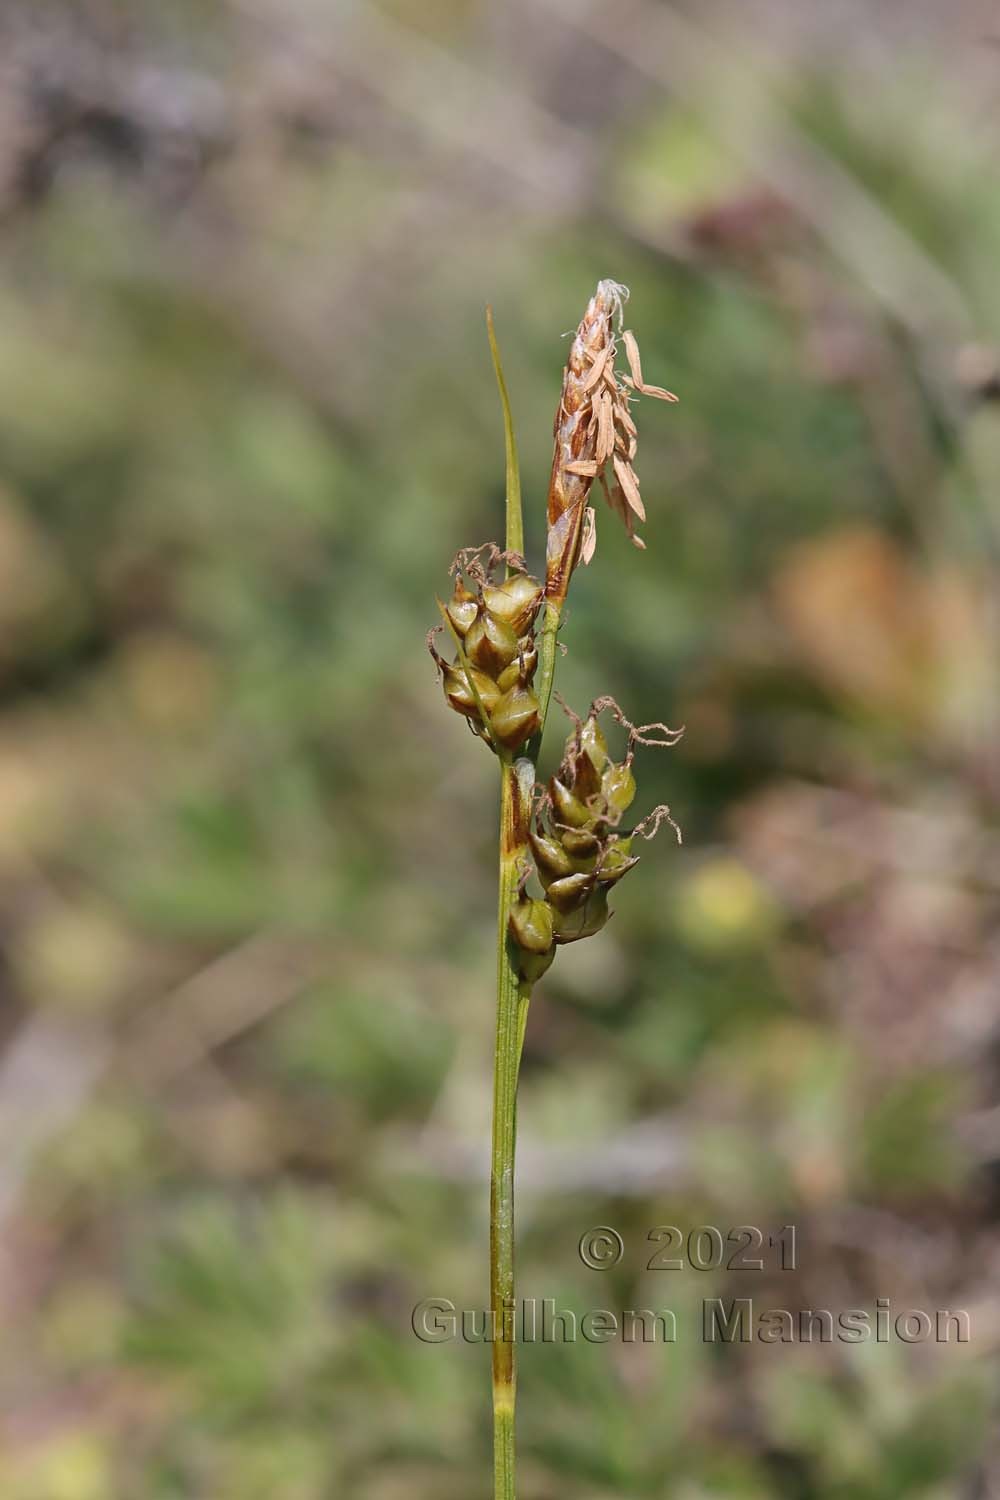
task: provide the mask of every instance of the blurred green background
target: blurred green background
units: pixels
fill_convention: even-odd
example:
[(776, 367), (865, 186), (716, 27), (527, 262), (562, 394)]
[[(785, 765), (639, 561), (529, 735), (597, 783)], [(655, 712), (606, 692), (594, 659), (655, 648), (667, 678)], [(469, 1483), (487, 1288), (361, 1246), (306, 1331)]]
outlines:
[[(0, 1302), (0, 1491), (6, 1500), (467, 1500), (489, 1493), (487, 1352), (417, 1342), (409, 1314), (428, 1295), (479, 1308), (484, 1299), (495, 878), (495, 766), (443, 703), (423, 641), (455, 550), (500, 534), (503, 441), (482, 313), (493, 302), (522, 449), (530, 555), (539, 564), (552, 423), (566, 341), (599, 276), (627, 282), (647, 377), (679, 392), (680, 406), (643, 408), (638, 466), (649, 516), (640, 556), (601, 506), (597, 560), (574, 580), (559, 685), (575, 705), (612, 691), (634, 719), (687, 724), (679, 749), (642, 759), (640, 812), (668, 800), (686, 835), (651, 846), (599, 939), (563, 951), (532, 1005), (520, 1106), (520, 1289), (577, 1309), (673, 1306), (685, 1328), (703, 1296), (752, 1296), (759, 1307), (967, 1308), (974, 1333), (967, 1345), (531, 1346), (521, 1358), (523, 1500), (733, 1497), (968, 1500), (1000, 1493), (994, 1426), (1000, 1256), (1000, 729), (996, 683), (1000, 658), (999, 27), (982, 4), (660, 3), (332, 3), (310, 0), (5, 0), (0, 22)], [(646, 1271), (650, 1227), (798, 1226), (798, 1271)], [(627, 1249), (615, 1272), (587, 1271), (575, 1247), (595, 1224), (616, 1225)]]

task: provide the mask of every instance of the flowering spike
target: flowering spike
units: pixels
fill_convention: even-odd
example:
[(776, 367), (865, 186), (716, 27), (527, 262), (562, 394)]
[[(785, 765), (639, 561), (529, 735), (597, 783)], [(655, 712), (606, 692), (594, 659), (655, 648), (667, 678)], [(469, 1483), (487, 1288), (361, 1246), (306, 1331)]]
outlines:
[[(645, 521), (645, 512), (634, 467), (638, 433), (629, 409), (630, 390), (671, 402), (679, 399), (672, 393), (644, 382), (637, 339), (629, 329), (620, 335), (631, 374), (617, 374), (615, 367), (617, 348), (615, 320), (619, 326), (627, 289), (614, 282), (602, 281), (591, 299), (570, 348), (554, 430), (554, 454), (549, 488), (546, 596), (557, 608), (562, 606), (574, 567), (591, 562), (597, 545), (594, 518), (587, 501), (593, 478), (599, 478), (610, 508), (620, 516), (633, 543), (642, 550), (645, 544), (634, 532), (634, 517)], [(610, 463), (610, 481), (604, 472)]]
[[(517, 1082), (531, 990), (553, 962), (558, 947), (596, 934), (610, 918), (609, 891), (637, 865), (633, 837), (651, 838), (665, 819), (679, 832), (665, 804), (657, 807), (632, 830), (619, 827), (637, 792), (633, 765), (637, 746), (675, 744), (680, 734), (664, 724), (633, 725), (611, 697), (597, 698), (583, 720), (563, 703), (571, 725), (560, 765), (546, 783), (538, 782), (538, 752), (553, 686), (560, 622), (573, 569), (592, 560), (596, 547), (596, 519), (590, 496), (596, 478), (635, 546), (645, 547), (634, 528), (646, 514), (634, 467), (638, 432), (629, 408), (630, 392), (676, 401), (669, 391), (645, 383), (636, 337), (622, 328), (627, 289), (606, 279), (599, 283), (570, 346), (554, 430), (554, 453), (547, 500), (548, 529), (544, 586), (528, 572), (524, 557), (518, 460), (510, 407), (490, 312), (488, 331), (504, 418), (507, 518), (503, 548), (492, 542), (460, 550), (450, 568), (453, 592), (427, 642), (449, 705), (498, 756), (500, 775), (499, 894), (497, 940), (497, 1025), (494, 1064), (490, 1231), (490, 1304), (495, 1328), (506, 1329), (506, 1311), (514, 1302), (514, 1168)], [(492, 1342), (494, 1409), (494, 1500), (514, 1500), (514, 1341), (503, 1330)], [(623, 759), (615, 760), (598, 720), (608, 709), (628, 736)], [(445, 628), (454, 642), (454, 659), (445, 660), (435, 642)], [(615, 370), (619, 340), (630, 373)], [(537, 644), (534, 630), (540, 611), (543, 615)]]

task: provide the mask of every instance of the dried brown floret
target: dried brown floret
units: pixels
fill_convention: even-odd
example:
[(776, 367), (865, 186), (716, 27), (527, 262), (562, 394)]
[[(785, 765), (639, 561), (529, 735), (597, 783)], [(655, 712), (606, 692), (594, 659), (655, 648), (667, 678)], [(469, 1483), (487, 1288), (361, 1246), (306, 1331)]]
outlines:
[(584, 378), (580, 386), (581, 393), (585, 394), (594, 388), (605, 374), (610, 358), (612, 362), (611, 377), (613, 381), (613, 361), (614, 347), (613, 342), (609, 342), (594, 356), (592, 366)]
[(641, 521), (646, 519), (645, 509), (641, 499), (635, 474), (628, 462), (617, 456), (613, 460), (614, 471), (628, 504)]
[(581, 562), (588, 566), (594, 555), (596, 548), (596, 515), (592, 506), (586, 505), (584, 513), (583, 531), (580, 550)]

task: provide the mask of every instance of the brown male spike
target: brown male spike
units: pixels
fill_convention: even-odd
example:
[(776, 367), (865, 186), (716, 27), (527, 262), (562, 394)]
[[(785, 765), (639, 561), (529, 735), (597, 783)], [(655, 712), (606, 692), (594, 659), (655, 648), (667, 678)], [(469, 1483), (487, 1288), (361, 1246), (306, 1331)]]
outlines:
[(647, 383), (643, 377), (637, 340), (629, 329), (620, 334), (630, 373), (618, 375), (615, 366), (617, 351), (616, 321), (620, 328), (627, 288), (607, 279), (599, 283), (570, 346), (554, 428), (554, 451), (548, 496), (548, 528), (545, 596), (557, 613), (561, 610), (571, 575), (578, 562), (590, 563), (596, 548), (596, 527), (593, 509), (588, 504), (592, 481), (598, 477), (610, 508), (620, 516), (635, 546), (646, 546), (634, 531), (635, 519), (645, 521), (646, 515), (634, 466), (637, 444), (637, 429), (628, 407), (632, 392), (672, 402), (678, 399), (673, 393)]
[[(546, 598), (561, 607), (578, 559), (584, 524), (584, 514), (593, 479), (611, 450), (604, 451), (610, 429), (610, 397), (601, 387), (594, 393), (609, 359), (614, 360), (614, 320), (620, 317), (627, 291), (613, 280), (600, 281), (570, 346), (554, 428), (554, 452), (547, 503), (548, 530), (546, 565)], [(597, 428), (594, 423), (595, 412), (600, 414)]]

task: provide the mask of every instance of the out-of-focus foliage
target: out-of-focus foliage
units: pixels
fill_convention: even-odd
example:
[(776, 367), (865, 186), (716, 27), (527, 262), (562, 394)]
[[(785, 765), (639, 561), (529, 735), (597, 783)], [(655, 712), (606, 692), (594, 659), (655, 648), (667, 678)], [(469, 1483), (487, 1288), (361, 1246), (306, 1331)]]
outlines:
[[(678, 1345), (529, 1345), (521, 1356), (523, 1497), (953, 1498), (1000, 1487), (990, 1410), (996, 1347), (1000, 906), (997, 608), (1000, 470), (996, 49), (977, 5), (840, 7), (762, 0), (737, 8), (479, 6), (67, 3), (8, 0), (0, 24), (0, 877), (4, 1000), (0, 1080), (3, 1343), (0, 1489), (7, 1500), (451, 1500), (488, 1492), (488, 1359), (474, 1344), (422, 1345), (409, 1326), (419, 1298), (483, 1305), (495, 842), (493, 765), (442, 704), (422, 640), (456, 548), (500, 533), (504, 452), (481, 310), (493, 301), (522, 445), (530, 552), (539, 559), (549, 438), (566, 331), (601, 275), (628, 283), (647, 376), (680, 392), (680, 406), (643, 412), (639, 465), (650, 519), (641, 557), (602, 513), (596, 562), (573, 581), (560, 685), (576, 706), (611, 690), (635, 719), (687, 723), (681, 747), (643, 761), (643, 796), (672, 805), (686, 841), (651, 847), (607, 931), (561, 956), (533, 1002), (520, 1103), (520, 1288), (569, 1308), (673, 1307)], [(971, 1343), (716, 1346), (697, 1337), (703, 1297), (783, 1307), (968, 1309)], [(649, 1228), (661, 1224), (798, 1226), (797, 1271), (647, 1271)], [(585, 1270), (575, 1246), (594, 1224), (617, 1226), (627, 1251), (613, 1274)]]

